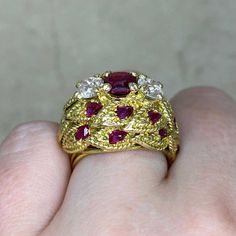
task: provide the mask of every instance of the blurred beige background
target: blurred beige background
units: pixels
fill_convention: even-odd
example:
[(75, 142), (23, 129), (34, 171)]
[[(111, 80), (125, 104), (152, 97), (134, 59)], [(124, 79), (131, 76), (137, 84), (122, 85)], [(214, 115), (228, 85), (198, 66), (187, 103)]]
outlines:
[(163, 82), (165, 86), (165, 93), (170, 97), (183, 88), (195, 85), (212, 85), (223, 89), (236, 98), (236, 0), (230, 0), (130, 0), (113, 1), (109, 0), (13, 0), (0, 0), (0, 110), (0, 141), (16, 124), (31, 120), (40, 120), (44, 119), (58, 121), (62, 113), (62, 106), (74, 90), (74, 85), (78, 79), (106, 70), (121, 70), (130, 69), (139, 70)]

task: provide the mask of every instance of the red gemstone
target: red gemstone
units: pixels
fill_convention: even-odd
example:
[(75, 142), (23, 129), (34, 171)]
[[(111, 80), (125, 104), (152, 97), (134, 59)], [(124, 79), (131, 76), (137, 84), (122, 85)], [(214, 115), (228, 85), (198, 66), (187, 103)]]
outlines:
[(159, 130), (159, 135), (160, 135), (162, 139), (166, 137), (167, 135), (167, 130), (164, 128), (163, 128)]
[(113, 130), (115, 131), (111, 131), (113, 132), (109, 134), (109, 143), (112, 144), (116, 144), (118, 142), (123, 141), (128, 133), (124, 131), (120, 130)]
[(75, 134), (76, 141), (77, 139), (78, 141), (82, 139), (82, 140), (86, 139), (89, 135), (89, 127), (88, 125), (84, 125), (82, 126), (81, 126), (78, 128), (76, 133)]
[(125, 119), (129, 117), (133, 114), (133, 107), (131, 106), (118, 106), (117, 109), (117, 116), (121, 119)]
[(114, 73), (110, 73), (106, 79), (105, 83), (106, 82), (110, 84), (112, 88), (111, 87), (110, 93), (117, 96), (130, 94), (129, 93), (130, 91), (128, 83), (132, 82), (136, 83), (136, 77), (131, 74), (127, 72), (112, 72)]
[(159, 121), (162, 115), (158, 112), (150, 111), (149, 110), (148, 115), (152, 123), (153, 124), (154, 124)]
[(102, 109), (102, 105), (101, 103), (93, 102), (89, 102), (88, 104), (87, 102), (86, 112), (86, 116), (88, 117), (92, 117), (94, 115), (98, 114), (98, 112)]

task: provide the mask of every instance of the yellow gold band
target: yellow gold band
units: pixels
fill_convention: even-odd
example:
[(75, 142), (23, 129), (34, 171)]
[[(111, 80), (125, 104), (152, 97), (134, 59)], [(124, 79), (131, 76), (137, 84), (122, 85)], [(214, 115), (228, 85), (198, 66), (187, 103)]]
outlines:
[(64, 113), (61, 122), (58, 136), (59, 142), (63, 150), (70, 154), (71, 162), (73, 167), (84, 157), (91, 154), (109, 152), (114, 152), (126, 150), (131, 150), (143, 148), (163, 152), (167, 158), (169, 165), (175, 160), (179, 147), (179, 130), (169, 102), (164, 98), (161, 83), (151, 79), (145, 75), (137, 72), (106, 72), (94, 76), (77, 84), (78, 90), (69, 100), (64, 107)]

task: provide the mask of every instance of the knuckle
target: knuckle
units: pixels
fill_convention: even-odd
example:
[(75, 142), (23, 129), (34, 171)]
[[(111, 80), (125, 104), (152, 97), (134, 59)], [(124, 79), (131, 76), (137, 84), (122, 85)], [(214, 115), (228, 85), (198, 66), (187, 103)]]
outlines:
[[(210, 87), (197, 87), (193, 88), (187, 89), (178, 94), (174, 100), (174, 102), (179, 110), (178, 111), (179, 116), (186, 122), (179, 127), (187, 134), (190, 134), (192, 139), (196, 138), (199, 142), (211, 155), (218, 151), (217, 155), (232, 155), (232, 152), (235, 152), (236, 128), (236, 103), (224, 92), (218, 89)], [(193, 145), (197, 145), (194, 142)], [(210, 142), (211, 146), (208, 146)]]
[(195, 86), (197, 87), (188, 88), (180, 92), (179, 96), (191, 97), (191, 96), (195, 97), (195, 96), (199, 97), (203, 97), (205, 99), (209, 97), (210, 98), (214, 98), (227, 100), (232, 101), (232, 98), (226, 93), (222, 90), (218, 88), (214, 87), (206, 86)]
[(211, 133), (215, 133), (224, 134), (226, 130), (228, 135), (236, 135), (236, 105), (230, 97), (223, 91), (216, 88), (210, 87), (194, 87), (196, 88), (191, 88), (184, 91), (180, 94), (181, 97), (184, 96), (183, 104), (186, 114), (188, 114), (189, 118), (194, 120), (194, 125), (205, 133), (207, 132)]
[(32, 142), (34, 138), (37, 138), (38, 139), (44, 136), (46, 136), (50, 134), (55, 133), (54, 131), (55, 131), (57, 126), (53, 122), (39, 121), (32, 121), (34, 122), (23, 123), (16, 126), (11, 132), (8, 138), (11, 141), (22, 141), (22, 139), (27, 140), (32, 140)]
[(200, 112), (202, 112), (202, 122), (205, 130), (208, 130), (214, 132), (225, 133), (225, 131), (229, 132), (235, 130), (236, 122), (236, 112), (226, 108), (228, 107), (216, 106), (206, 106), (201, 109)]
[(11, 133), (14, 134), (18, 135), (22, 134), (26, 134), (30, 132), (32, 133), (37, 132), (42, 130), (46, 130), (50, 127), (54, 126), (56, 125), (52, 122), (42, 121), (31, 121), (33, 122), (22, 123), (18, 125), (13, 129)]
[(1, 145), (0, 152), (2, 159), (8, 158), (13, 159), (13, 157), (21, 155), (24, 156), (28, 156), (31, 150), (35, 150), (46, 145), (50, 142), (56, 143), (56, 133), (57, 127), (55, 123), (49, 122), (40, 121), (31, 122), (20, 124), (15, 127)]

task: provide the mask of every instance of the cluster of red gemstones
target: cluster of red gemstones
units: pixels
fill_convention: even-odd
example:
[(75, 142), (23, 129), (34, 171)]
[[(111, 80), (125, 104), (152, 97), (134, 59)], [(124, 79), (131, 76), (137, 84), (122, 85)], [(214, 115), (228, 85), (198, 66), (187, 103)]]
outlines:
[[(129, 83), (132, 82), (136, 83), (137, 81), (136, 77), (129, 73), (125, 72), (115, 72), (110, 74), (105, 80), (105, 82), (110, 84), (111, 88), (110, 93), (115, 96), (124, 96), (130, 93)], [(113, 130), (109, 135), (109, 144), (115, 144), (121, 141), (123, 141), (128, 133), (122, 130)], [(86, 117), (90, 118), (94, 115), (97, 115), (102, 108), (102, 104), (97, 102), (88, 102), (86, 108)], [(133, 115), (134, 110), (132, 106), (118, 106), (116, 111), (117, 115), (120, 119), (126, 119)], [(78, 129), (75, 135), (76, 140), (84, 140), (89, 137), (89, 125), (81, 125)], [(149, 118), (153, 125), (160, 120), (162, 115), (158, 112), (153, 111), (149, 111), (148, 114)], [(163, 138), (167, 136), (167, 130), (163, 127), (159, 132), (160, 137)]]

